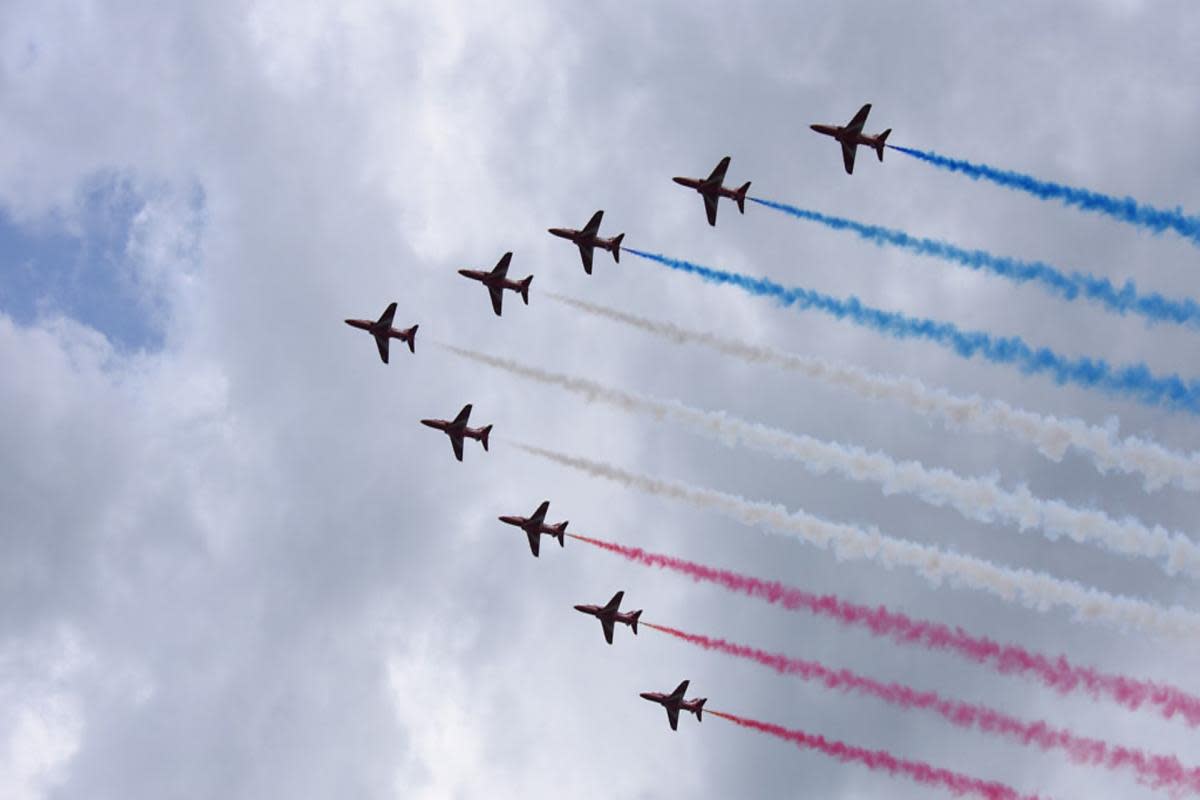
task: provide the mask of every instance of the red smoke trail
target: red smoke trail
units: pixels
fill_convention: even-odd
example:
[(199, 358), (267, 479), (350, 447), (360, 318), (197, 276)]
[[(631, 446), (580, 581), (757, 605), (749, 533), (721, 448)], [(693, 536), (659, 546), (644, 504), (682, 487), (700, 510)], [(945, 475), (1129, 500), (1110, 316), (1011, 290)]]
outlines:
[(1117, 675), (1106, 674), (1091, 668), (1072, 665), (1064, 656), (1052, 657), (1030, 651), (1017, 645), (1006, 645), (938, 623), (914, 619), (881, 606), (876, 608), (848, 603), (834, 595), (817, 595), (774, 581), (767, 581), (729, 571), (584, 536), (567, 535), (646, 566), (658, 567), (689, 576), (694, 580), (717, 584), (731, 591), (754, 597), (790, 610), (800, 610), (832, 619), (844, 625), (865, 628), (874, 635), (935, 650), (954, 653), (1003, 673), (1031, 677), (1063, 694), (1082, 690), (1096, 698), (1107, 698), (1134, 711), (1144, 705), (1155, 707), (1161, 715), (1169, 719), (1179, 714), (1191, 727), (1200, 724), (1200, 698), (1174, 687)]
[(856, 762), (878, 771), (885, 771), (893, 775), (902, 775), (925, 785), (942, 787), (957, 795), (976, 795), (993, 800), (1037, 800), (1037, 795), (1021, 795), (1014, 789), (1003, 784), (982, 780), (917, 761), (898, 758), (885, 751), (867, 749), (828, 739), (822, 736), (717, 711), (708, 711), (712, 715), (726, 719), (740, 726), (760, 731), (791, 742), (802, 748), (817, 751), (843, 762)]
[(1029, 723), (987, 707), (946, 699), (933, 692), (920, 691), (895, 683), (883, 683), (847, 670), (834, 670), (817, 662), (799, 659), (701, 635), (684, 632), (670, 627), (642, 621), (642, 626), (652, 628), (704, 648), (755, 661), (784, 675), (796, 675), (805, 680), (820, 682), (828, 688), (869, 695), (906, 709), (917, 709), (933, 711), (955, 725), (1013, 738), (1025, 745), (1035, 745), (1044, 750), (1063, 750), (1071, 760), (1081, 764), (1103, 766), (1110, 769), (1128, 769), (1136, 773), (1139, 781), (1155, 789), (1186, 790), (1200, 794), (1200, 768), (1186, 768), (1173, 756), (1149, 755), (1139, 750), (1113, 745), (1097, 739), (1078, 736), (1064, 729), (1056, 729), (1041, 721)]

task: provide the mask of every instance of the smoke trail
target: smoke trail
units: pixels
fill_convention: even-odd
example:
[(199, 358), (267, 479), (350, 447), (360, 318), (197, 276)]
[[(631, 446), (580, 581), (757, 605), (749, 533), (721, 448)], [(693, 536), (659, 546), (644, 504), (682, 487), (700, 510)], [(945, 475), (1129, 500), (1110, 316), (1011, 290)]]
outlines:
[(981, 250), (967, 250), (943, 241), (914, 237), (904, 232), (827, 215), (774, 201), (752, 197), (751, 201), (783, 212), (797, 218), (817, 222), (836, 230), (849, 230), (878, 245), (894, 245), (922, 255), (934, 256), (976, 270), (985, 270), (1019, 283), (1034, 281), (1069, 301), (1082, 295), (1119, 314), (1134, 313), (1156, 322), (1171, 322), (1195, 326), (1200, 324), (1200, 305), (1191, 299), (1173, 300), (1156, 293), (1139, 296), (1135, 283), (1129, 279), (1120, 289), (1106, 278), (1078, 272), (1065, 273), (1041, 261), (1027, 261), (995, 255)]
[(1045, 751), (1061, 750), (1073, 761), (1080, 764), (1133, 772), (1141, 783), (1156, 789), (1183, 790), (1200, 793), (1200, 769), (1184, 767), (1175, 756), (1151, 755), (1139, 750), (1111, 744), (1099, 739), (1079, 736), (1065, 729), (1055, 728), (1042, 721), (1030, 723), (985, 706), (946, 699), (934, 692), (922, 691), (897, 683), (884, 683), (845, 669), (836, 670), (814, 661), (803, 660), (643, 621), (642, 626), (654, 629), (703, 648), (754, 661), (779, 673), (823, 684), (826, 688), (874, 697), (907, 710), (914, 709), (932, 711), (954, 725), (1011, 738), (1026, 746), (1036, 746)]
[(951, 506), (967, 518), (990, 523), (999, 520), (1015, 524), (1022, 530), (1040, 526), (1052, 540), (1063, 534), (1079, 543), (1098, 543), (1119, 554), (1164, 560), (1167, 573), (1181, 571), (1200, 578), (1200, 548), (1185, 536), (1154, 525), (1153, 529), (1131, 517), (1116, 521), (1101, 511), (1077, 509), (1062, 501), (1037, 498), (1024, 486), (1012, 492), (1001, 487), (995, 478), (965, 478), (945, 469), (929, 469), (916, 460), (897, 462), (882, 453), (790, 433), (739, 419), (721, 412), (710, 412), (619, 390), (594, 381), (557, 373), (442, 343), (437, 345), (459, 356), (546, 385), (554, 386), (627, 411), (676, 421), (731, 446), (740, 443), (758, 450), (802, 461), (810, 471), (820, 474), (832, 471), (851, 479), (879, 483), (885, 494), (910, 493), (935, 506)]
[(1130, 197), (1121, 198), (1041, 180), (1019, 173), (947, 157), (931, 152), (889, 145), (893, 149), (951, 172), (959, 172), (975, 180), (984, 179), (1005, 187), (1021, 190), (1045, 200), (1060, 200), (1064, 205), (1104, 214), (1127, 223), (1159, 233), (1169, 228), (1196, 244), (1200, 244), (1200, 218), (1186, 215), (1180, 206), (1173, 210), (1161, 209), (1139, 203)]
[(1152, 441), (1133, 437), (1117, 439), (1114, 419), (1109, 427), (1092, 426), (1080, 419), (1045, 416), (1010, 406), (1002, 401), (956, 396), (944, 389), (928, 387), (916, 379), (875, 373), (850, 365), (781, 351), (633, 315), (609, 307), (550, 293), (549, 298), (583, 312), (626, 325), (678, 344), (698, 344), (754, 364), (765, 364), (803, 374), (807, 377), (850, 390), (868, 399), (896, 401), (925, 416), (936, 418), (950, 428), (991, 434), (1000, 433), (1035, 446), (1044, 456), (1058, 463), (1070, 447), (1088, 455), (1101, 472), (1112, 470), (1142, 475), (1145, 488), (1153, 492), (1170, 483), (1192, 492), (1200, 491), (1200, 458), (1171, 451)]
[(846, 763), (858, 763), (873, 770), (906, 777), (924, 785), (944, 788), (956, 796), (974, 795), (993, 800), (1037, 800), (1037, 795), (1020, 795), (1016, 790), (1001, 783), (983, 780), (918, 761), (900, 758), (882, 750), (871, 750), (809, 733), (714, 710), (710, 714), (730, 721), (740, 726), (760, 731), (793, 743), (802, 748), (819, 752)]
[(1017, 365), (1025, 373), (1049, 373), (1058, 383), (1103, 389), (1115, 394), (1129, 396), (1149, 405), (1161, 405), (1200, 414), (1200, 381), (1186, 382), (1177, 375), (1155, 376), (1144, 363), (1115, 367), (1100, 359), (1069, 359), (1047, 348), (1034, 349), (1018, 336), (998, 338), (981, 331), (965, 331), (950, 323), (911, 317), (866, 306), (853, 296), (845, 300), (798, 287), (788, 288), (769, 280), (720, 270), (627, 247), (625, 251), (677, 270), (697, 275), (712, 282), (734, 285), (752, 294), (773, 298), (782, 305), (812, 308), (899, 339), (915, 338), (931, 341), (953, 350), (964, 359), (978, 354), (993, 363)]
[(715, 511), (741, 522), (773, 532), (788, 534), (822, 548), (832, 550), (839, 559), (875, 560), (888, 568), (900, 564), (916, 571), (936, 586), (946, 580), (1045, 612), (1054, 607), (1072, 608), (1077, 619), (1103, 622), (1159, 634), (1193, 637), (1200, 633), (1200, 616), (1178, 607), (1167, 609), (1137, 598), (1117, 596), (1075, 582), (1028, 570), (1000, 567), (984, 560), (904, 540), (884, 536), (876, 529), (829, 522), (803, 512), (790, 512), (779, 505), (749, 501), (733, 495), (639, 475), (603, 463), (519, 443), (513, 444), (523, 451), (595, 476), (655, 495), (685, 501), (698, 508)]
[(833, 595), (818, 595), (775, 581), (765, 580), (671, 556), (576, 534), (566, 535), (646, 567), (663, 569), (789, 610), (806, 612), (905, 645), (913, 645), (937, 652), (951, 653), (1005, 675), (1016, 675), (1035, 680), (1063, 695), (1084, 692), (1096, 700), (1106, 699), (1135, 712), (1144, 706), (1154, 708), (1163, 718), (1172, 719), (1178, 715), (1191, 727), (1200, 726), (1200, 698), (1176, 687), (1102, 672), (1090, 667), (1073, 665), (1065, 655), (1049, 656), (1012, 644), (1004, 644), (932, 621), (915, 619), (881, 606), (875, 608), (854, 604)]

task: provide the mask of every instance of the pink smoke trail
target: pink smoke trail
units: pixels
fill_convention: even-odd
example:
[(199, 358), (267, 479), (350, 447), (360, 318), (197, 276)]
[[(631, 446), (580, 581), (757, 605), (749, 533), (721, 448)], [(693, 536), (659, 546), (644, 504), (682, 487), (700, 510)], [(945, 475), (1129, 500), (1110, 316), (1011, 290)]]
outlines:
[(874, 635), (934, 650), (953, 653), (1002, 673), (1032, 678), (1062, 694), (1084, 692), (1098, 699), (1107, 699), (1134, 711), (1146, 705), (1168, 719), (1181, 716), (1190, 727), (1200, 725), (1200, 698), (1175, 687), (1119, 675), (1107, 674), (1091, 668), (1074, 665), (1064, 656), (1053, 657), (1031, 651), (1017, 645), (1004, 644), (938, 623), (914, 619), (881, 606), (876, 608), (849, 603), (834, 595), (818, 595), (774, 581), (768, 581), (669, 556), (579, 535), (567, 535), (646, 566), (665, 569), (794, 611), (803, 611), (831, 619), (845, 626), (864, 628)]
[(934, 692), (922, 691), (897, 683), (884, 683), (844, 669), (835, 670), (814, 661), (809, 661), (643, 621), (641, 624), (703, 648), (754, 661), (785, 675), (795, 675), (805, 680), (819, 682), (827, 688), (871, 696), (902, 708), (932, 711), (953, 724), (1011, 738), (1027, 746), (1033, 745), (1047, 751), (1058, 750), (1065, 752), (1069, 759), (1079, 764), (1132, 771), (1140, 782), (1155, 789), (1200, 793), (1200, 769), (1184, 767), (1175, 756), (1153, 755), (1053, 727), (1042, 721), (1028, 722), (984, 706), (946, 699)]
[(941, 787), (958, 796), (974, 795), (993, 800), (1037, 800), (1037, 795), (1022, 795), (1012, 788), (1000, 783), (983, 780), (918, 761), (903, 759), (881, 750), (871, 750), (802, 731), (717, 711), (709, 711), (712, 715), (726, 719), (740, 726), (756, 730), (791, 742), (804, 749), (815, 750), (845, 763), (859, 763), (873, 770), (904, 776), (924, 785)]

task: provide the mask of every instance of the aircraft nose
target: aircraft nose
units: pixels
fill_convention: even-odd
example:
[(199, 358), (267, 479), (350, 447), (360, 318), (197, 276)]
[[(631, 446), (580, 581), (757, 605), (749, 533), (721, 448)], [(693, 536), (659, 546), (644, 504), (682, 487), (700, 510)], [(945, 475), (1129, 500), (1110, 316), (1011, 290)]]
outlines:
[(458, 274), (459, 274), (466, 277), (470, 277), (469, 271), (465, 269), (462, 269), (458, 270)]
[(817, 132), (821, 132), (820, 127), (822, 127), (817, 124), (812, 124), (811, 126), (810, 124), (810, 129)]
[(422, 419), (420, 421), (422, 425), (433, 428), (437, 427), (437, 420)]
[(675, 177), (671, 180), (677, 184), (687, 186), (687, 179), (680, 177)]
[(587, 609), (585, 605), (576, 605), (575, 604), (574, 609), (581, 612), (587, 612)]
[(639, 694), (640, 697), (647, 700), (654, 701), (656, 698), (652, 694), (647, 692), (644, 692)]

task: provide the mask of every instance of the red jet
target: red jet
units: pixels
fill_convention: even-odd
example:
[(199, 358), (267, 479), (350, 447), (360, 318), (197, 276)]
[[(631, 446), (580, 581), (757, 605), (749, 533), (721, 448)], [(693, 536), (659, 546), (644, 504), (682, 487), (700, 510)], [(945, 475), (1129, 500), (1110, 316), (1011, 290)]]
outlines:
[(604, 211), (600, 210), (595, 213), (584, 228), (580, 230), (561, 228), (550, 228), (547, 232), (559, 237), (571, 240), (579, 247), (584, 269), (589, 276), (592, 272), (593, 258), (593, 248), (598, 247), (612, 253), (615, 262), (619, 263), (620, 246), (625, 233), (606, 239), (598, 236), (598, 231)]
[(451, 421), (436, 419), (422, 419), (421, 424), (445, 432), (449, 436), (456, 459), (461, 462), (463, 458), (463, 438), (470, 438), (480, 441), (484, 450), (488, 451), (488, 438), (493, 426), (489, 425), (475, 429), (468, 427), (467, 423), (472, 409), (472, 404), (466, 404), (455, 419)]
[(458, 271), (460, 275), (482, 282), (488, 288), (495, 315), (500, 316), (502, 307), (503, 289), (519, 292), (525, 304), (528, 305), (528, 291), (533, 276), (531, 275), (520, 281), (509, 281), (506, 276), (513, 252), (506, 252), (491, 272), (463, 269)]
[(885, 142), (892, 129), (888, 129), (874, 137), (863, 135), (862, 130), (871, 108), (871, 104), (865, 104), (846, 126), (834, 126), (815, 124), (810, 126), (812, 130), (837, 139), (842, 148), (845, 171), (850, 175), (853, 171), (857, 145), (866, 145), (876, 150), (880, 163), (883, 159)]
[(500, 516), (498, 520), (522, 528), (528, 537), (530, 548), (534, 557), (539, 557), (540, 535), (545, 534), (557, 539), (561, 547), (565, 545), (565, 531), (569, 521), (563, 521), (553, 525), (543, 524), (549, 507), (549, 501), (544, 501), (530, 517), (512, 516)]
[(736, 190), (724, 187), (722, 183), (731, 159), (727, 155), (719, 163), (707, 179), (702, 180), (694, 178), (678, 177), (673, 178), (675, 183), (694, 189), (703, 196), (707, 216), (710, 226), (715, 226), (716, 221), (718, 200), (721, 196), (735, 200), (740, 212), (744, 214), (744, 205), (747, 191), (751, 185), (749, 181)]
[(677, 730), (679, 713), (681, 709), (695, 714), (698, 721), (702, 721), (702, 710), (707, 698), (695, 698), (691, 700), (684, 700), (684, 695), (689, 684), (689, 680), (685, 680), (669, 695), (656, 692), (644, 692), (639, 695), (643, 698), (658, 703), (665, 707), (671, 729)]
[(380, 356), (383, 362), (387, 364), (389, 360), (389, 344), (391, 339), (395, 338), (407, 343), (411, 352), (415, 352), (415, 335), (419, 325), (414, 325), (406, 330), (399, 330), (391, 327), (397, 306), (394, 301), (386, 309), (377, 321), (354, 319), (346, 319), (345, 323), (355, 328), (366, 330), (375, 338)]
[(600, 620), (606, 642), (611, 646), (613, 638), (615, 622), (620, 622), (631, 627), (633, 634), (637, 635), (637, 626), (642, 610), (622, 613), (618, 610), (623, 597), (623, 591), (618, 591), (608, 603), (603, 607), (595, 605), (574, 605), (576, 610), (596, 617)]

